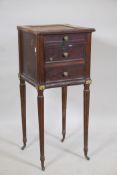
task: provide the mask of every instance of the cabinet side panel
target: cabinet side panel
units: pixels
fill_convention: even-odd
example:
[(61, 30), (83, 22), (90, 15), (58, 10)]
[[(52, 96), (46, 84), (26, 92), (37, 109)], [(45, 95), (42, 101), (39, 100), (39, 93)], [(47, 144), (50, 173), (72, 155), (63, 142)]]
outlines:
[(90, 69), (91, 65), (90, 67), (91, 61), (91, 39), (92, 33), (88, 33), (87, 36), (88, 34), (88, 42), (86, 48), (86, 79), (89, 79), (90, 77)]
[(36, 45), (36, 36), (34, 34), (23, 32), (22, 35), (22, 44), (23, 58), (22, 63), (23, 61), (23, 74), (27, 77), (32, 78), (30, 79), (35, 80), (37, 79), (36, 76), (36, 49), (35, 51)]
[(41, 85), (42, 83), (42, 86), (45, 82), (45, 74), (44, 63), (45, 65), (44, 60), (44, 39), (42, 34), (39, 34), (37, 38), (37, 79), (39, 84)]
[(22, 51), (22, 31), (18, 30), (18, 42), (19, 56), (19, 74), (23, 73), (22, 72), (22, 67), (23, 63), (22, 62), (23, 58)]

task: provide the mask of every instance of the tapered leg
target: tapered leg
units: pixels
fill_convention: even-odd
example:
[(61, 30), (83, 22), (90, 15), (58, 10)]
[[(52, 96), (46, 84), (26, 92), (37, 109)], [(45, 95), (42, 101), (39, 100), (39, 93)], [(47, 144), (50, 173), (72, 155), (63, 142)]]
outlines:
[(85, 84), (84, 87), (84, 154), (87, 160), (89, 160), (90, 159), (87, 154), (88, 154), (88, 129), (89, 115), (89, 107), (90, 95), (90, 91), (89, 87), (90, 85), (89, 84)]
[(63, 142), (65, 138), (66, 132), (66, 112), (67, 98), (67, 86), (63, 87), (62, 88), (62, 140), (61, 141)]
[(38, 90), (37, 102), (38, 108), (38, 113), (39, 125), (39, 129), (40, 143), (40, 157), (42, 170), (45, 170), (44, 162), (45, 158), (44, 153), (44, 99), (43, 90)]
[(20, 80), (20, 92), (21, 106), (21, 111), (22, 121), (22, 125), (23, 139), (23, 145), (21, 149), (23, 150), (26, 146), (27, 139), (26, 134), (26, 88), (25, 81), (21, 79)]

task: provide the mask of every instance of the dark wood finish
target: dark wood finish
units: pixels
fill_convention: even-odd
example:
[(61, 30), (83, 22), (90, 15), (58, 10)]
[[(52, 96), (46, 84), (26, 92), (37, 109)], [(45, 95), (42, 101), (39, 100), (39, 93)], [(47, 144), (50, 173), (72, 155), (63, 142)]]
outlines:
[(63, 142), (65, 138), (66, 132), (66, 113), (67, 99), (67, 86), (63, 87), (62, 88), (62, 136), (63, 136), (61, 140)]
[(84, 149), (85, 157), (88, 159), (87, 153), (88, 149), (88, 130), (89, 108), (89, 96), (90, 74), (90, 69), (91, 47), (91, 36), (95, 29), (91, 28), (87, 28), (72, 26), (67, 24), (63, 25), (56, 24), (54, 25), (32, 26), (18, 26), (19, 55), (19, 72), (20, 84), (21, 104), (22, 118), (23, 138), (24, 148), (26, 145), (26, 96), (25, 81), (36, 87), (38, 94), (37, 98), (38, 108), (39, 127), (40, 149), (40, 154), (41, 166), (43, 170), (45, 169), (44, 164), (45, 157), (44, 156), (44, 97), (43, 93), (45, 89), (49, 88), (60, 87), (62, 88), (62, 136), (63, 134), (62, 142), (65, 138), (66, 130), (66, 116), (67, 86), (72, 85), (77, 85), (84, 84)]
[(48, 82), (55, 81), (55, 82), (60, 80), (63, 81), (70, 79), (76, 79), (74, 78), (80, 79), (85, 77), (85, 66), (84, 61), (81, 60), (81, 62), (72, 62), (66, 63), (66, 62), (59, 64), (49, 64), (47, 65), (46, 63), (45, 75), (46, 73), (45, 78), (45, 80)]
[(86, 71), (85, 69), (86, 74), (85, 72), (86, 79), (90, 79), (90, 64), (91, 60), (90, 62), (91, 56), (91, 33), (88, 33), (88, 42), (86, 46), (86, 61), (85, 66), (86, 64)]
[(39, 85), (46, 83), (45, 82), (45, 76), (44, 61), (44, 45), (43, 34), (42, 36), (41, 34), (37, 36), (37, 75), (38, 79), (37, 80)]
[(84, 154), (87, 160), (91, 159), (87, 156), (88, 150), (88, 130), (89, 116), (89, 105), (90, 95), (89, 84), (85, 84), (84, 87)]
[(74, 33), (72, 34), (77, 33), (86, 33), (93, 32), (96, 30), (93, 28), (88, 28), (77, 26), (75, 26), (67, 24), (63, 25), (64, 24), (60, 25), (62, 24), (52, 24), (54, 25), (49, 25), (33, 26), (32, 25), (26, 26), (19, 26), (17, 27), (19, 31), (20, 30), (25, 31), (31, 33), (38, 34), (42, 34), (43, 32), (44, 36), (46, 34), (55, 34), (59, 35), (57, 34)]
[[(87, 34), (83, 33), (78, 33), (76, 34), (72, 33), (74, 34), (70, 33), (72, 34), (66, 34), (68, 35), (62, 34), (60, 34), (56, 35), (58, 34), (54, 35), (45, 35), (44, 40), (46, 45), (54, 44), (58, 44), (59, 46), (63, 45), (62, 46), (67, 44), (74, 43), (80, 43), (78, 44), (82, 43), (86, 43), (87, 41)], [(64, 39), (67, 35), (68, 38), (67, 41)]]
[(84, 44), (78, 44), (74, 43), (76, 44), (72, 43), (74, 44), (70, 43), (72, 44), (68, 44), (65, 46), (61, 46), (63, 45), (59, 46), (54, 44), (49, 46), (45, 47), (45, 56), (46, 62), (52, 63), (58, 61), (76, 60), (81, 59), (85, 59), (86, 52), (85, 48), (86, 48)]
[(21, 114), (22, 120), (22, 126), (23, 140), (23, 145), (21, 149), (23, 150), (26, 146), (27, 139), (26, 132), (26, 88), (25, 81), (22, 79), (20, 79), (20, 91), (21, 105), (21, 112), (22, 116)]
[(23, 52), (23, 74), (26, 75), (27, 75), (32, 79), (36, 80), (36, 56), (35, 52), (36, 44), (36, 36), (33, 34), (31, 34), (24, 32), (22, 34), (22, 44), (23, 48), (22, 46)]
[(44, 100), (43, 91), (42, 90), (38, 90), (37, 103), (38, 109), (38, 113), (39, 127), (39, 134), (40, 138), (39, 136), (40, 140), (40, 157), (42, 170), (44, 170), (45, 169), (44, 164), (45, 157), (44, 154)]

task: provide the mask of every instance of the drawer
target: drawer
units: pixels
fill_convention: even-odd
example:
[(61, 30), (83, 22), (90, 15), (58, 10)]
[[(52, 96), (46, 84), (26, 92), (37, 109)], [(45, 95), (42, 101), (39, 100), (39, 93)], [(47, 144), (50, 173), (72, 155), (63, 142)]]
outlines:
[(45, 61), (48, 62), (63, 61), (78, 59), (84, 59), (86, 54), (86, 49), (85, 45), (75, 44), (70, 44), (69, 46), (69, 44), (65, 47), (61, 47), (57, 45), (56, 45), (45, 47)]
[(78, 79), (83, 78), (85, 75), (85, 65), (83, 61), (79, 62), (75, 62), (71, 64), (70, 62), (70, 64), (66, 64), (66, 61), (65, 63), (57, 64), (46, 64), (45, 69), (45, 78), (46, 82), (53, 81), (57, 81), (61, 80), (65, 81), (63, 80)]
[(64, 43), (68, 43), (75, 42), (79, 43), (83, 42), (87, 42), (87, 34), (85, 33), (76, 33), (74, 34), (55, 34), (45, 35), (44, 37), (44, 41), (46, 44), (55, 43), (61, 43), (59, 44)]

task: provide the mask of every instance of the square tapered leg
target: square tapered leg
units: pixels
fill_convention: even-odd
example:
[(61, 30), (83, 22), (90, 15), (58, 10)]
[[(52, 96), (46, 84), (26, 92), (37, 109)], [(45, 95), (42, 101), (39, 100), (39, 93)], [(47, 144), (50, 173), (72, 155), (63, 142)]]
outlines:
[(22, 126), (23, 140), (23, 145), (21, 149), (23, 150), (26, 146), (27, 139), (26, 132), (26, 88), (25, 81), (22, 79), (20, 79), (20, 92), (21, 106), (21, 112), (22, 122)]
[(63, 87), (62, 88), (62, 137), (61, 141), (63, 142), (65, 138), (66, 132), (66, 113), (67, 99), (67, 86)]
[(43, 90), (38, 90), (37, 103), (38, 109), (38, 113), (39, 127), (39, 133), (40, 147), (40, 157), (42, 170), (45, 170), (44, 162), (45, 158), (44, 153), (44, 99)]
[(88, 154), (88, 130), (89, 116), (89, 107), (90, 95), (90, 91), (89, 86), (91, 85), (87, 84), (84, 84), (84, 154), (87, 160), (89, 160), (90, 159), (87, 154)]

